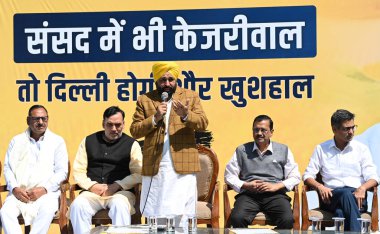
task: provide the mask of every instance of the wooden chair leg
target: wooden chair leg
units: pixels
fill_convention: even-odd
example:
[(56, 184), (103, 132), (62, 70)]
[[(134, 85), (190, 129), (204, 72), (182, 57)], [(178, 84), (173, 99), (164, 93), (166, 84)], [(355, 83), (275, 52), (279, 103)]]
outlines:
[(69, 234), (68, 225), (64, 224), (66, 225), (60, 226), (60, 233), (63, 234)]
[(29, 234), (30, 233), (30, 229), (31, 227), (29, 224), (28, 226), (24, 226), (25, 234)]

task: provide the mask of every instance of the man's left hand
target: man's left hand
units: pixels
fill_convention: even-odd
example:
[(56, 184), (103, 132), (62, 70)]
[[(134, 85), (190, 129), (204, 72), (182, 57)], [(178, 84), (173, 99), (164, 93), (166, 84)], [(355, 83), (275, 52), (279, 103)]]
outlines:
[(273, 192), (277, 191), (283, 187), (283, 184), (281, 183), (274, 183), (266, 182), (262, 182), (258, 184), (257, 190), (259, 193), (268, 192)]
[(188, 100), (187, 98), (186, 103), (184, 106), (180, 101), (173, 100), (172, 106), (173, 104), (173, 109), (176, 113), (178, 115), (183, 119), (184, 118), (188, 115), (189, 99)]
[(31, 201), (35, 201), (43, 195), (48, 193), (47, 192), (45, 188), (43, 187), (35, 187), (37, 188), (33, 188), (26, 191), (26, 192), (29, 197)]
[(353, 193), (353, 194), (357, 200), (357, 202), (359, 209), (361, 208), (363, 203), (363, 201), (364, 197), (365, 199), (366, 189), (362, 187), (358, 187)]
[(114, 183), (109, 185), (108, 185), (107, 189), (103, 194), (102, 196), (111, 196), (121, 189), (122, 188), (118, 183)]

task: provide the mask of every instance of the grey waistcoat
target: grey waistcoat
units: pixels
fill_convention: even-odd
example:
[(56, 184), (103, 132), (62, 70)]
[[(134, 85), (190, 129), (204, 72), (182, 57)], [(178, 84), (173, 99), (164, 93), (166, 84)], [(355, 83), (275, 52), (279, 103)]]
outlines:
[(267, 150), (263, 156), (259, 156), (258, 152), (255, 150), (253, 153), (254, 142), (250, 142), (239, 146), (236, 150), (237, 158), (238, 163), (241, 170), (239, 178), (244, 181), (261, 180), (274, 183), (279, 182), (284, 180), (284, 167), (287, 161), (288, 153), (288, 146), (278, 143), (272, 141), (273, 153)]

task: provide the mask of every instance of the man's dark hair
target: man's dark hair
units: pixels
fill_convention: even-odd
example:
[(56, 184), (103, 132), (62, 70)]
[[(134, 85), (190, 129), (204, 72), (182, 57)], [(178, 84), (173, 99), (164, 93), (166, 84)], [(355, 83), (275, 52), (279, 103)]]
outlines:
[(33, 106), (29, 108), (28, 115), (29, 116), (31, 116), (31, 113), (33, 110), (41, 108), (44, 109), (47, 114), (48, 114), (48, 112), (46, 108), (44, 106), (40, 105), (36, 104), (38, 105), (33, 105)]
[(104, 121), (107, 117), (108, 118), (113, 115), (117, 114), (119, 111), (122, 115), (124, 121), (125, 115), (125, 114), (123, 110), (122, 110), (117, 106), (112, 106), (108, 108), (104, 111), (103, 118)]
[[(270, 126), (270, 130), (273, 130), (273, 122), (271, 118), (269, 116), (265, 115), (260, 115), (256, 117), (253, 122), (253, 125), (257, 122), (260, 122), (264, 120), (269, 120)], [(253, 126), (251, 127), (253, 128)]]
[(353, 120), (355, 117), (356, 116), (352, 113), (346, 110), (342, 109), (338, 109), (336, 112), (335, 111), (331, 117), (331, 126), (338, 128), (340, 128), (343, 122)]

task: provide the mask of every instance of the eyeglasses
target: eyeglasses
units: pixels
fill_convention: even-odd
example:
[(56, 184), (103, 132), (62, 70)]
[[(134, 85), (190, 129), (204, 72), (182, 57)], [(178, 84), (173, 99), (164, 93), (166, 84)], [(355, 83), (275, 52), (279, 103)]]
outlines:
[(28, 117), (31, 121), (35, 122), (39, 122), (41, 119), (43, 122), (47, 122), (48, 120), (48, 116), (34, 117), (30, 116)]
[(264, 134), (266, 134), (270, 131), (269, 130), (262, 128), (253, 128), (253, 130), (255, 133), (259, 133), (260, 131)]
[(343, 127), (342, 127), (339, 129), (345, 132), (349, 132), (350, 130), (355, 131), (357, 129), (358, 125), (353, 125), (355, 126)]
[(172, 82), (176, 79), (172, 77), (168, 77), (170, 78), (160, 78), (158, 81), (161, 83), (165, 83), (169, 81), (170, 82)]

